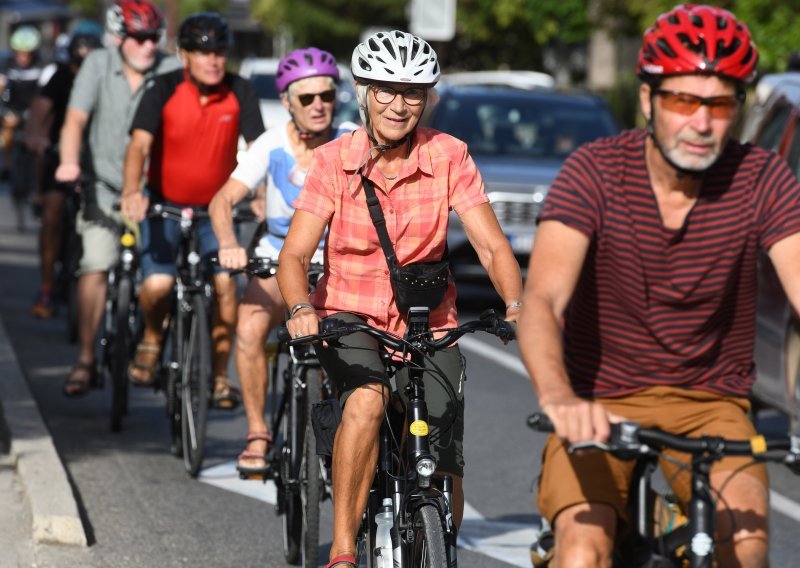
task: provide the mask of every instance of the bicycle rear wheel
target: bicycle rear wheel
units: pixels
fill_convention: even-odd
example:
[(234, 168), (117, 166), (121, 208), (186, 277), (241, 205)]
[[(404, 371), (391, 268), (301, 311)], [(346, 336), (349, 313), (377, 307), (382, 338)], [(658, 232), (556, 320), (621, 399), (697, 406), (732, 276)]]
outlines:
[(123, 276), (117, 284), (117, 296), (115, 300), (114, 327), (114, 333), (111, 346), (110, 363), (112, 383), (111, 430), (115, 432), (121, 430), (122, 418), (127, 414), (128, 404), (128, 389), (127, 366), (132, 348), (135, 323), (132, 320), (133, 284), (129, 277)]
[(181, 347), (181, 334), (178, 325), (178, 319), (174, 307), (170, 312), (170, 319), (166, 337), (162, 338), (161, 369), (165, 386), (166, 404), (166, 412), (170, 424), (171, 446), (171, 453), (177, 457), (183, 457), (181, 420), (180, 391), (181, 374), (179, 368), (179, 354)]
[(418, 508), (414, 513), (412, 521), (412, 528), (414, 535), (414, 540), (411, 545), (410, 558), (410, 566), (417, 568), (439, 568), (448, 566), (445, 535), (441, 519), (438, 510), (434, 505), (426, 504)]
[(180, 389), (181, 424), (183, 455), (186, 470), (192, 477), (196, 477), (202, 465), (208, 413), (211, 390), (210, 331), (206, 303), (201, 295), (195, 294), (189, 299), (190, 311), (181, 315), (185, 323), (180, 363), (181, 382)]
[(311, 421), (311, 413), (312, 405), (320, 399), (320, 381), (321, 369), (307, 367), (304, 376), (306, 387), (304, 401), (304, 435), (303, 460), (301, 470), (300, 494), (303, 512), (302, 535), (302, 567), (317, 567), (319, 558), (319, 527), (320, 505), (323, 488), (322, 482), (320, 457), (316, 454), (316, 441)]

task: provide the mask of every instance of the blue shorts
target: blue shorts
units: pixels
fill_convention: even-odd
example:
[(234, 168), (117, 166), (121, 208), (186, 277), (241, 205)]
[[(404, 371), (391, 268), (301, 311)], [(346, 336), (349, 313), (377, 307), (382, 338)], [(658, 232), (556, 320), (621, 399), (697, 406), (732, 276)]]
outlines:
[[(175, 219), (152, 218), (143, 220), (140, 226), (142, 247), (141, 266), (144, 279), (155, 274), (163, 274), (175, 277), (177, 272), (176, 268), (182, 235), (179, 221)], [(195, 227), (198, 232), (199, 242), (199, 252), (203, 261), (204, 268), (208, 273), (225, 271), (220, 266), (211, 264), (210, 258), (217, 255), (219, 246), (217, 239), (213, 231), (210, 218), (206, 218), (198, 220)]]

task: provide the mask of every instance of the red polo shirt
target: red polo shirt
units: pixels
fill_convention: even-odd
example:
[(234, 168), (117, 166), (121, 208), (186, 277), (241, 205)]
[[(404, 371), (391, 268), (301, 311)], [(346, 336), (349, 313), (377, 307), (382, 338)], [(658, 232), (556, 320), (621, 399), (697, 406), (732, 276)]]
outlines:
[(154, 135), (148, 177), (150, 190), (168, 201), (183, 205), (206, 206), (226, 181), (236, 165), (237, 142), (240, 134), (249, 142), (256, 139), (264, 130), (256, 95), (248, 82), (236, 75), (226, 74), (222, 84), (206, 97), (205, 104), (201, 104), (200, 92), (184, 69), (154, 77), (149, 81), (132, 123), (131, 130), (142, 129)]

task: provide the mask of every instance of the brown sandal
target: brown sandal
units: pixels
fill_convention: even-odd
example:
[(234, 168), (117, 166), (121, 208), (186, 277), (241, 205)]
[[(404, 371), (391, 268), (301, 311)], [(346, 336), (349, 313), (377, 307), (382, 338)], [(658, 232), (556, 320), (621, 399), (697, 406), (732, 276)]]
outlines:
[[(127, 373), (129, 381), (137, 386), (146, 387), (152, 386), (155, 382), (156, 376), (156, 369), (158, 364), (160, 349), (160, 344), (151, 343), (142, 341), (138, 344), (133, 358), (128, 366)], [(154, 361), (150, 364), (144, 364), (140, 362), (141, 353), (155, 353)], [(144, 373), (144, 377), (133, 374), (133, 371), (140, 371)]]
[[(265, 441), (267, 445), (264, 452), (258, 452), (247, 449), (247, 447), (239, 455), (237, 459), (237, 464), (236, 468), (239, 473), (245, 476), (254, 476), (267, 474), (270, 468), (266, 458), (270, 448), (269, 445), (273, 440), (271, 435), (267, 432), (249, 432), (246, 438), (247, 446), (253, 441)], [(263, 460), (263, 466), (257, 467), (245, 466), (240, 463), (242, 459), (253, 460)]]
[[(73, 398), (81, 397), (87, 394), (90, 389), (98, 386), (98, 376), (95, 362), (89, 363), (78, 361), (73, 366), (63, 386), (63, 394), (68, 397)], [(85, 378), (78, 379), (77, 376), (85, 376)]]
[(334, 557), (324, 568), (355, 568), (357, 567), (355, 556), (351, 554), (341, 554)]
[(229, 382), (227, 377), (218, 375), (215, 379), (215, 385), (214, 392), (212, 396), (212, 404), (214, 408), (228, 410), (234, 409), (241, 403), (241, 394), (239, 390)]

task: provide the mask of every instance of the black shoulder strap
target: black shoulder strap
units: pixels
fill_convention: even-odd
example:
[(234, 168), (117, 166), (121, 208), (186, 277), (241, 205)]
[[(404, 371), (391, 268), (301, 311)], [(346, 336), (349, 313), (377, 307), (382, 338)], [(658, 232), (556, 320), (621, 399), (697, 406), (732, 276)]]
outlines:
[(373, 183), (365, 176), (361, 173), (362, 182), (364, 187), (368, 209), (373, 223), (377, 232), (381, 246), (386, 257), (389, 268), (392, 269), (396, 263), (396, 259), (395, 252), (388, 234), (385, 220), (381, 206), (375, 192)]

